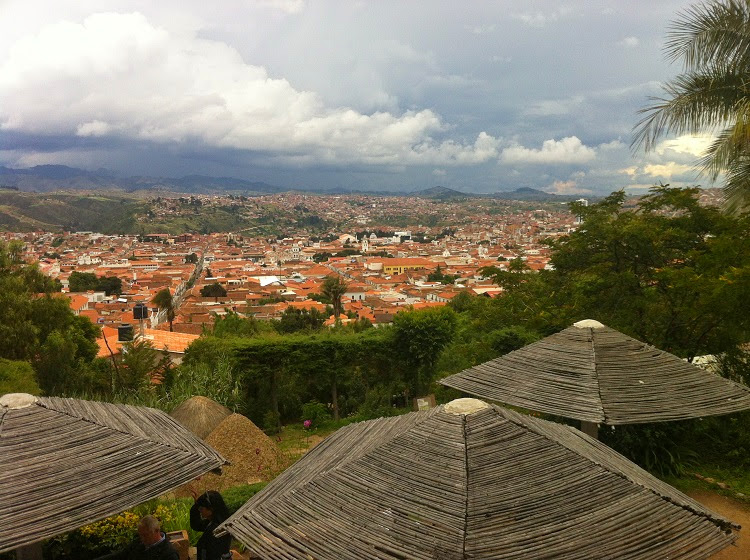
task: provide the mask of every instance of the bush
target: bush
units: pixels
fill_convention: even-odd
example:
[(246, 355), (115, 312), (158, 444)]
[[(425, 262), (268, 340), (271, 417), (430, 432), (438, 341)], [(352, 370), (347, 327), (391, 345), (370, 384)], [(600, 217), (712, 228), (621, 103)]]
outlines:
[(199, 362), (183, 363), (179, 368), (169, 389), (170, 399), (174, 407), (195, 395), (201, 395), (212, 399), (236, 412), (242, 403), (244, 392), (241, 381), (233, 362), (227, 354), (219, 354), (214, 363)]
[(732, 469), (747, 469), (750, 465), (750, 411), (745, 411), (734, 414), (704, 418), (700, 423), (702, 429), (697, 435), (693, 447), (700, 450), (702, 461)]
[(274, 411), (270, 410), (265, 413), (263, 420), (263, 430), (267, 433), (265, 434), (271, 435), (279, 433), (281, 425), (280, 422), (280, 415)]
[(697, 455), (694, 451), (696, 432), (700, 430), (700, 420), (688, 420), (684, 421), (604, 427), (600, 430), (599, 437), (601, 441), (647, 470), (662, 477), (670, 475), (681, 475), (694, 465)]
[(189, 510), (193, 500), (189, 499), (161, 501), (153, 500), (121, 513), (87, 525), (69, 533), (48, 540), (45, 544), (44, 557), (50, 559), (74, 558), (78, 560), (89, 560), (125, 547), (137, 538), (137, 526), (140, 519), (149, 513), (161, 520), (164, 532), (186, 529), (191, 533), (191, 542), (197, 541), (198, 536), (189, 530)]
[(368, 392), (364, 401), (357, 411), (357, 417), (361, 420), (365, 420), (393, 416), (400, 412), (392, 404), (392, 392), (389, 387), (378, 387)]
[(40, 395), (40, 389), (35, 380), (34, 370), (29, 362), (19, 361), (14, 361), (0, 358), (0, 395), (8, 393), (27, 393), (35, 395)]
[(310, 420), (312, 428), (318, 428), (328, 423), (331, 419), (331, 414), (326, 405), (314, 400), (306, 403), (302, 406), (302, 417), (303, 421)]

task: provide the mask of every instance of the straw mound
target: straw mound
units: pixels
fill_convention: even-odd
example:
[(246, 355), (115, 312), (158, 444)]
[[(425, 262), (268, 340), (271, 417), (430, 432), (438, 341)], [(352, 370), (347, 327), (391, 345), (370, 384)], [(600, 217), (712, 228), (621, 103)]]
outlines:
[(232, 414), (223, 420), (209, 436), (205, 439), (206, 443), (223, 455), (230, 463), (222, 468), (222, 475), (206, 474), (196, 483), (202, 487), (223, 490), (234, 486), (253, 483), (272, 478), (283, 466), (283, 456), (275, 443), (250, 420), (239, 414)]
[(205, 440), (208, 435), (226, 418), (232, 414), (230, 410), (212, 399), (202, 396), (194, 396), (181, 404), (170, 413), (172, 417), (198, 437)]

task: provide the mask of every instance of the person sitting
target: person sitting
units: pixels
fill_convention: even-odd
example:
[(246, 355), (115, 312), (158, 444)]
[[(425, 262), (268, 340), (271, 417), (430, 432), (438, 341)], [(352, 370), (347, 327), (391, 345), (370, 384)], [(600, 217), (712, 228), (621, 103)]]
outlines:
[(196, 498), (190, 512), (190, 523), (192, 530), (204, 531), (197, 543), (197, 560), (220, 560), (222, 556), (230, 553), (231, 538), (230, 534), (220, 537), (214, 536), (213, 531), (224, 521), (229, 517), (228, 509), (221, 495), (216, 491), (208, 491)]
[(126, 548), (122, 550), (111, 553), (96, 560), (179, 560), (179, 553), (169, 542), (165, 534), (161, 530), (161, 523), (157, 518), (151, 515), (146, 515), (138, 522), (138, 534), (139, 538)]

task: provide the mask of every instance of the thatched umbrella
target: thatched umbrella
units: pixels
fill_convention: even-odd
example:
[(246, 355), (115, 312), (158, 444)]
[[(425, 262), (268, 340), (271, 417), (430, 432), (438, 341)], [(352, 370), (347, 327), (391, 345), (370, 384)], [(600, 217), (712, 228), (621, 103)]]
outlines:
[(197, 436), (205, 440), (208, 435), (227, 417), (233, 413), (230, 410), (216, 401), (204, 396), (194, 396), (182, 403), (169, 414)]
[(24, 394), (7, 394), (0, 398), (0, 553), (56, 535), (119, 512), (162, 494), (209, 471), (219, 469), (225, 462), (224, 458), (163, 412), (148, 408), (60, 398), (40, 398)]
[(615, 425), (678, 420), (737, 412), (750, 408), (750, 388), (710, 373), (673, 355), (625, 335), (596, 321), (587, 320), (508, 354), (442, 379), (439, 383), (479, 397), (540, 412), (581, 420), (589, 430), (599, 424)]
[(533, 418), (474, 399), (461, 399), (431, 410), (350, 425), (331, 435), (261, 491), (216, 530), (230, 533), (264, 560), (415, 559), (487, 559), (560, 560), (621, 559), (662, 560), (666, 558), (705, 559), (735, 541), (734, 525), (651, 475), (596, 440), (571, 427)]

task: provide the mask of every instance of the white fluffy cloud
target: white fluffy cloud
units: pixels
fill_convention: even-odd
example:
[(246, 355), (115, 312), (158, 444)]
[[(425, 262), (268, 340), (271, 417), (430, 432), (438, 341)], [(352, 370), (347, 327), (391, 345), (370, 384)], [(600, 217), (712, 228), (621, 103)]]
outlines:
[(595, 149), (584, 145), (575, 135), (558, 140), (550, 139), (543, 142), (541, 149), (532, 149), (516, 144), (502, 150), (501, 162), (511, 164), (580, 164), (589, 162), (596, 157)]
[(714, 140), (715, 136), (705, 135), (684, 135), (676, 138), (672, 138), (661, 141), (655, 148), (654, 152), (660, 156), (663, 156), (672, 152), (676, 154), (685, 155), (696, 158), (703, 156), (706, 150)]
[(674, 162), (669, 162), (662, 164), (649, 164), (644, 167), (643, 172), (648, 175), (655, 177), (661, 177), (670, 178), (673, 176), (677, 176), (692, 172), (695, 174), (696, 170), (694, 165), (687, 165)]
[[(440, 117), (431, 110), (413, 110), (398, 114), (387, 112), (364, 114), (349, 108), (327, 108), (315, 92), (297, 90), (287, 80), (271, 77), (264, 67), (248, 64), (235, 49), (222, 42), (201, 38), (190, 32), (176, 34), (154, 25), (142, 14), (101, 13), (88, 16), (82, 23), (62, 22), (46, 26), (36, 34), (19, 40), (0, 64), (0, 126), (1, 130), (38, 134), (76, 135), (81, 137), (114, 136), (169, 143), (198, 142), (208, 146), (250, 150), (288, 159), (340, 164), (353, 163), (377, 164), (472, 165), (498, 157), (498, 140), (482, 131), (473, 144), (437, 139), (447, 130)], [(274, 2), (276, 6), (291, 13), (304, 8), (304, 2)]]
[(590, 194), (593, 192), (589, 189), (579, 187), (575, 180), (559, 181), (559, 180), (553, 182), (546, 190), (549, 192), (560, 195), (583, 194)]

